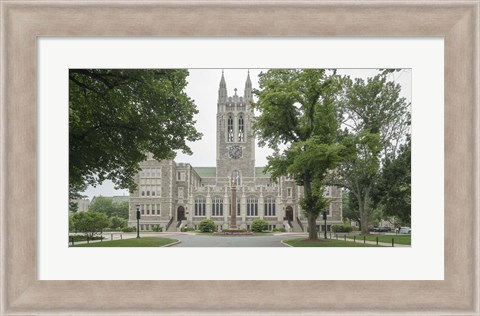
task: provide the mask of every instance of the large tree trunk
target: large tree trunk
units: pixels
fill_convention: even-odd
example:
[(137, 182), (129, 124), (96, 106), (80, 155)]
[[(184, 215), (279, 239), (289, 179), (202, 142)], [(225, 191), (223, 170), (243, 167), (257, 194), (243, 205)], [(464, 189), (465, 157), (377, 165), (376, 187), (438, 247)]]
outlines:
[(361, 225), (361, 234), (363, 235), (367, 235), (369, 234), (368, 225), (368, 216), (366, 208), (365, 210), (365, 205), (363, 201), (359, 202), (359, 209)]
[(317, 227), (316, 226), (316, 218), (318, 217), (311, 213), (308, 213), (308, 223), (309, 235), (309, 239), (318, 239)]
[[(315, 214), (314, 210), (310, 209), (306, 210), (308, 222), (308, 227), (309, 239), (318, 239), (318, 237), (316, 225), (316, 219), (318, 215)], [(309, 179), (305, 177), (304, 182), (304, 191), (305, 197), (309, 197), (311, 194), (311, 183)]]

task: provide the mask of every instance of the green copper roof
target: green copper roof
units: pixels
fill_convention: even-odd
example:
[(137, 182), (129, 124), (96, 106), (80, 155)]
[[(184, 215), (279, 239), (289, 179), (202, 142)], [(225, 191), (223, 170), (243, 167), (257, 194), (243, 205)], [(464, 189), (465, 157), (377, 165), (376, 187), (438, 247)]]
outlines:
[[(216, 167), (193, 167), (193, 168), (197, 173), (200, 177), (215, 177), (216, 175)], [(264, 174), (263, 171), (264, 167), (255, 167), (255, 176), (258, 177), (270, 177), (270, 173)]]
[(265, 175), (263, 171), (264, 167), (255, 167), (255, 176), (258, 177), (270, 177), (270, 173), (268, 171)]
[(215, 177), (216, 175), (216, 167), (193, 167), (193, 168), (197, 173), (200, 177)]

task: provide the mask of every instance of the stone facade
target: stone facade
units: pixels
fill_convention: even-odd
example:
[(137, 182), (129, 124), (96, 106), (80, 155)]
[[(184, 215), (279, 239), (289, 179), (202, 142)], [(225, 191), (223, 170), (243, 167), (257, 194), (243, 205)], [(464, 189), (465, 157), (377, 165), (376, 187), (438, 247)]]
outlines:
[[(80, 212), (87, 212), (90, 204), (90, 201), (87, 199), (77, 199), (73, 201), (77, 204), (78, 208), (77, 211)], [(92, 201), (93, 203), (93, 200)]]
[[(136, 226), (136, 209), (141, 211), (140, 230), (151, 230), (157, 226), (162, 227), (163, 231), (176, 231), (185, 226), (195, 227), (204, 219), (209, 218), (215, 222), (219, 230), (228, 228), (230, 221), (231, 187), (232, 181), (236, 181), (237, 191), (237, 227), (248, 229), (254, 219), (260, 218), (268, 221), (270, 229), (284, 227), (289, 231), (305, 231), (308, 223), (298, 203), (303, 194), (303, 187), (297, 186), (294, 181), (286, 177), (281, 177), (277, 182), (273, 182), (268, 174), (263, 174), (263, 167), (255, 167), (255, 140), (252, 129), (253, 111), (249, 106), (252, 99), (252, 84), (248, 74), (243, 96), (238, 96), (236, 88), (233, 96), (228, 96), (225, 79), (222, 73), (218, 95), (216, 126), (217, 130), (216, 149), (217, 167), (194, 167), (189, 164), (170, 161), (155, 161), (151, 155), (141, 165), (142, 171), (136, 176), (137, 191), (130, 193), (130, 215), (129, 226)], [(327, 219), (327, 226), (342, 223), (342, 208), (341, 189), (334, 187), (328, 187), (324, 194), (331, 199)], [(321, 216), (316, 224), (323, 230)]]

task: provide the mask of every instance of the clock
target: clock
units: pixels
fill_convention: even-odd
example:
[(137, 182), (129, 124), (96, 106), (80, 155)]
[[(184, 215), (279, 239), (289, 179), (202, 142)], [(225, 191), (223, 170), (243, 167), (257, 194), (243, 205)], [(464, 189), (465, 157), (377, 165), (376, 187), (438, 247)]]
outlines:
[(241, 158), (242, 154), (242, 148), (239, 146), (232, 146), (230, 147), (229, 148), (229, 157), (233, 159), (237, 159)]

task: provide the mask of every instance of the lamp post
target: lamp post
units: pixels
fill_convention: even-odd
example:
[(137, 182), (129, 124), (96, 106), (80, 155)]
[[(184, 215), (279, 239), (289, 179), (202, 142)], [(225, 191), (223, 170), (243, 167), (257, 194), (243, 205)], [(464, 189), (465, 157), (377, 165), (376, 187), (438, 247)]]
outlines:
[(139, 227), (139, 223), (141, 215), (140, 214), (140, 206), (138, 203), (136, 206), (136, 210), (137, 226), (137, 237), (135, 238), (140, 238), (139, 229), (140, 231)]

